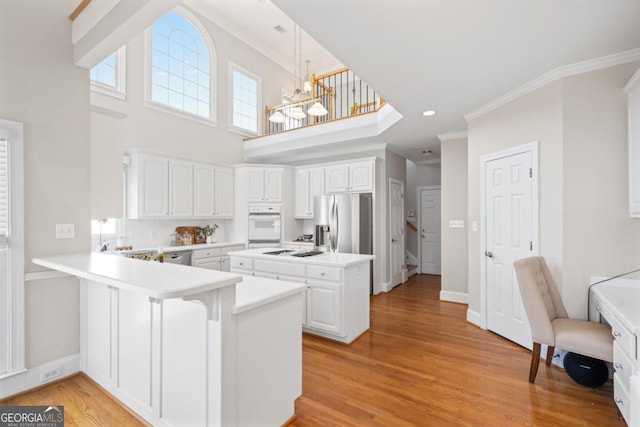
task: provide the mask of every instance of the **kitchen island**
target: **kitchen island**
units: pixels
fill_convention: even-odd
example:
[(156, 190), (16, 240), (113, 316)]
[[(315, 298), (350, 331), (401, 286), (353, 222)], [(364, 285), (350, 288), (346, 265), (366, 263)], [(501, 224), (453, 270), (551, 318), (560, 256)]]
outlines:
[(33, 263), (80, 278), (80, 316), (81, 370), (151, 424), (161, 426), (192, 425), (215, 426), (280, 426), (294, 416), (294, 401), (301, 393), (301, 313), (303, 284), (293, 283), (283, 286), (279, 281), (171, 264), (164, 264), (105, 254), (87, 253), (33, 259)]
[(303, 283), (307, 286), (302, 314), (302, 331), (345, 343), (350, 343), (368, 330), (370, 319), (369, 299), (370, 295), (371, 261), (376, 257), (372, 255), (341, 253), (324, 253), (311, 256), (295, 256), (308, 254), (274, 248), (261, 248), (248, 250), (230, 252), (231, 272), (255, 277), (274, 279), (284, 285), (288, 282)]

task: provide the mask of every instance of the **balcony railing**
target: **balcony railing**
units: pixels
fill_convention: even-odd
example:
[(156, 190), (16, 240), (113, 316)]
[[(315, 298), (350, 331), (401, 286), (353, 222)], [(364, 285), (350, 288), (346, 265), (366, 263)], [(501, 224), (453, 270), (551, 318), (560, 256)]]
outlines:
[[(277, 106), (265, 108), (265, 128), (264, 135), (268, 135), (347, 118), (377, 111), (386, 103), (369, 85), (347, 68), (343, 69), (317, 76), (311, 75), (311, 89), (310, 93), (301, 97), (293, 97), (290, 101)], [(320, 117), (309, 114), (309, 110), (316, 102), (320, 103), (328, 112)], [(277, 122), (273, 121), (277, 112), (280, 118)]]

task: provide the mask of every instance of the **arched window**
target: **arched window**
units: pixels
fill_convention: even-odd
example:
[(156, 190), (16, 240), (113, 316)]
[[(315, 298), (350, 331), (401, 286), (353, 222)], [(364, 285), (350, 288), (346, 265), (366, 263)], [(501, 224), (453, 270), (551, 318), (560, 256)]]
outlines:
[(180, 13), (171, 11), (165, 14), (153, 23), (151, 38), (151, 79), (149, 99), (153, 104), (159, 104), (184, 113), (214, 121), (214, 112), (212, 74), (215, 56), (212, 47), (204, 32), (199, 30), (193, 20), (188, 19)]

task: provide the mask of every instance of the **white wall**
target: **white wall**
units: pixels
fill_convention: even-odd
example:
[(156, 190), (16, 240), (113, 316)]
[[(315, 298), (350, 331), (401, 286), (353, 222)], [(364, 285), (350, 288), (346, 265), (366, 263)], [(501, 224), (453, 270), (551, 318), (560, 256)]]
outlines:
[[(539, 141), (540, 254), (546, 258), (571, 317), (586, 318), (588, 276), (621, 273), (640, 264), (640, 222), (627, 218), (626, 101), (622, 88), (640, 64), (621, 65), (558, 80), (469, 122), (468, 180), (469, 190), (468, 203), (469, 221), (480, 221), (480, 156), (533, 141)], [(480, 312), (480, 261), (484, 248), (480, 248), (480, 233), (469, 232), (469, 311)]]
[(92, 189), (98, 192), (102, 188), (110, 188), (109, 193), (101, 193), (101, 199), (94, 198), (92, 205), (92, 218), (120, 216), (122, 195), (122, 190), (114, 187), (112, 183), (120, 181), (120, 162), (123, 151), (130, 148), (140, 148), (201, 161), (234, 164), (243, 162), (243, 135), (229, 131), (228, 124), (229, 97), (231, 93), (228, 86), (230, 61), (262, 78), (262, 100), (264, 105), (274, 105), (281, 102), (281, 90), (292, 85), (291, 77), (284, 68), (220, 28), (203, 16), (190, 11), (207, 30), (215, 46), (217, 61), (217, 125), (211, 126), (146, 107), (144, 95), (145, 79), (145, 34), (141, 33), (129, 42), (126, 49), (127, 97), (123, 100), (93, 92), (90, 99), (94, 108), (92, 115), (92, 150), (100, 154), (99, 166), (92, 170)]
[[(83, 251), (90, 245), (89, 140), (89, 81), (87, 71), (72, 65), (71, 22), (67, 17), (76, 5), (76, 1), (39, 2), (36, 8), (31, 1), (9, 0), (0, 3), (0, 15), (4, 17), (0, 26), (0, 50), (2, 54), (0, 85), (0, 117), (24, 123), (25, 174), (25, 269), (27, 273), (40, 270), (29, 261), (34, 257)], [(25, 286), (26, 332), (26, 366), (31, 367), (79, 352), (78, 301), (78, 284), (75, 278), (27, 282)], [(55, 226), (59, 223), (75, 223), (75, 239), (55, 240)]]
[[(436, 186), (441, 185), (441, 163), (419, 165), (408, 159), (406, 161), (406, 176), (405, 199), (405, 217), (407, 214), (408, 210), (413, 210), (418, 216), (417, 187), (424, 186)], [(406, 239), (407, 251), (417, 257), (418, 255), (418, 233), (412, 229), (406, 228)]]
[[(451, 292), (467, 294), (468, 290), (468, 232), (469, 228), (467, 200), (467, 166), (468, 162), (467, 155), (468, 150), (466, 137), (459, 139), (442, 141), (441, 146), (442, 169), (441, 210), (441, 291), (446, 292)], [(464, 220), (465, 228), (449, 228), (449, 220)]]

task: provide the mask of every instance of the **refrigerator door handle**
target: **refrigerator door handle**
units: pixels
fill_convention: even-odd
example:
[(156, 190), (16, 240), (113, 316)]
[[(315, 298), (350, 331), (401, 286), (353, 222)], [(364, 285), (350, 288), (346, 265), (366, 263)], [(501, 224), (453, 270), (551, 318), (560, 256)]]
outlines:
[(337, 204), (335, 198), (331, 197), (330, 222), (330, 231), (329, 229), (330, 237), (330, 245), (329, 250), (333, 252), (337, 250), (338, 235), (339, 229)]

